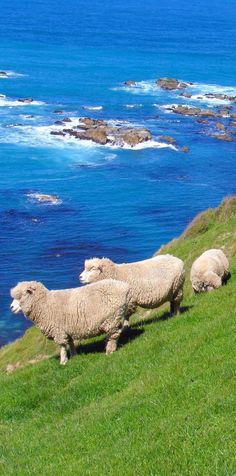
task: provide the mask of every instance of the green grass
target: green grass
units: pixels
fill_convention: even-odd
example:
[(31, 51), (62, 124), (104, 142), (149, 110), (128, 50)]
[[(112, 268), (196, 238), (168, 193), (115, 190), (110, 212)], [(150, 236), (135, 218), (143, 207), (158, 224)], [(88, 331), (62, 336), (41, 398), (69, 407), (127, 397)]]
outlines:
[[(104, 354), (104, 337), (81, 343), (79, 355), (71, 360), (65, 367), (60, 368), (54, 345), (43, 338), (38, 330), (31, 328), (22, 339), (0, 350), (0, 474), (22, 476), (80, 475), (87, 476), (113, 475), (142, 476), (236, 476), (236, 428), (235, 424), (236, 392), (236, 359), (235, 355), (236, 333), (235, 298), (236, 276), (236, 220), (235, 199), (230, 199), (220, 209), (210, 210), (200, 216), (182, 236), (165, 247), (161, 252), (171, 252), (185, 260), (187, 273), (185, 296), (182, 315), (169, 319), (165, 307), (150, 313), (142, 313), (132, 317), (132, 329), (122, 337), (118, 351), (109, 357)], [(232, 278), (227, 285), (209, 294), (193, 295), (190, 290), (188, 274), (191, 261), (204, 250), (214, 246), (224, 246), (231, 263)], [(4, 370), (8, 363), (23, 365), (9, 376)], [(26, 362), (46, 355), (51, 358), (33, 365)]]

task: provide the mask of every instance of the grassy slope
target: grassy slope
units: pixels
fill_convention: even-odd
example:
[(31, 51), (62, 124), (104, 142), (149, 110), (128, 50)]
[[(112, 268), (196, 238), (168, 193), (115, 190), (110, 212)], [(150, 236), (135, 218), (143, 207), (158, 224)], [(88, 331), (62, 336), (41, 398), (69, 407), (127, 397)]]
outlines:
[[(132, 329), (127, 336), (123, 336), (118, 352), (108, 357), (103, 353), (104, 342), (102, 338), (84, 343), (80, 355), (70, 361), (64, 369), (60, 367), (57, 358), (53, 357), (36, 365), (28, 365), (10, 375), (0, 373), (0, 474), (21, 475), (108, 475), (206, 476), (232, 476), (236, 474), (235, 383), (236, 360), (235, 355), (236, 215), (236, 198), (232, 198), (217, 210), (210, 210), (199, 216), (181, 237), (163, 248), (160, 252), (171, 252), (185, 260), (187, 273), (184, 312), (178, 317), (166, 320), (165, 308), (154, 312), (144, 320), (138, 315), (133, 317)], [(191, 294), (188, 277), (189, 268), (194, 258), (207, 248), (225, 246), (225, 250), (230, 258), (232, 278), (226, 286), (210, 294), (195, 296)], [(0, 350), (0, 366), (4, 369), (7, 363), (25, 362), (40, 355), (53, 355), (54, 346), (47, 342), (36, 329), (30, 329), (22, 339)]]

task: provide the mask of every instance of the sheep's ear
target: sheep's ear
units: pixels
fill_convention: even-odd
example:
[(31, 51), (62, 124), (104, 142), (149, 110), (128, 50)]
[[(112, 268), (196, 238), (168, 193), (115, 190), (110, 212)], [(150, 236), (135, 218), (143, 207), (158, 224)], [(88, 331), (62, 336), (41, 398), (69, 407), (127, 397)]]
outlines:
[(28, 287), (26, 291), (28, 294), (33, 294), (36, 288), (36, 287), (32, 285)]
[(102, 271), (102, 266), (100, 265), (98, 266), (92, 266), (94, 267), (90, 270), (92, 271), (93, 270), (97, 271), (98, 269), (101, 273)]

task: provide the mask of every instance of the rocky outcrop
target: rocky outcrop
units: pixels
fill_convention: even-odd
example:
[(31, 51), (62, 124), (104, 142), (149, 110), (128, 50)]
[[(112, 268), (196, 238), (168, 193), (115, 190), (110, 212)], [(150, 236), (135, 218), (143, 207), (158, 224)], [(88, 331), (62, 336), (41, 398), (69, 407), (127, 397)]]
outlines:
[(188, 86), (192, 84), (193, 83), (186, 83), (182, 82), (177, 79), (173, 78), (169, 78), (165, 77), (166, 78), (161, 78), (156, 81), (156, 84), (161, 88), (165, 90), (174, 90), (187, 88)]
[(224, 124), (223, 124), (219, 122), (218, 121), (215, 125), (215, 127), (219, 130), (225, 130), (225, 128)]
[(176, 143), (176, 139), (172, 138), (174, 137), (168, 136), (159, 136), (159, 139), (164, 141), (165, 142), (169, 143), (170, 144), (174, 144)]
[[(234, 127), (233, 124), (236, 124), (236, 121), (234, 121), (236, 114), (231, 112), (232, 108), (231, 106), (224, 107), (224, 109), (219, 107), (211, 108), (204, 108), (196, 107), (189, 105), (185, 105), (181, 104), (177, 105), (173, 104), (175, 105), (166, 106), (166, 109), (176, 114), (196, 118), (198, 123), (210, 126), (210, 130), (208, 135), (222, 141), (232, 142), (234, 139), (234, 131), (229, 129), (230, 126)], [(212, 134), (212, 127), (215, 127), (220, 133)], [(229, 118), (233, 121), (227, 125), (228, 120)], [(219, 121), (219, 119), (224, 119), (228, 119), (225, 121)]]
[(137, 85), (136, 81), (132, 80), (128, 80), (124, 82), (124, 85), (129, 87), (133, 87), (137, 86)]
[(98, 127), (87, 128), (86, 130), (82, 131), (76, 131), (76, 134), (73, 136), (79, 139), (88, 140), (90, 140), (96, 143), (103, 145), (107, 144), (108, 140), (106, 128), (103, 126), (96, 126)]
[(54, 130), (50, 132), (51, 135), (60, 136), (66, 136), (66, 134), (62, 131), (54, 131)]
[(49, 194), (45, 194), (36, 192), (37, 193), (31, 193), (27, 196), (36, 200), (41, 203), (50, 203), (56, 205), (61, 203), (61, 201), (58, 196)]
[(24, 103), (29, 104), (33, 102), (33, 98), (19, 98), (18, 101)]
[(118, 128), (118, 129), (114, 136), (115, 142), (116, 145), (120, 145), (122, 146), (126, 144), (127, 144), (132, 147), (133, 147), (141, 143), (151, 140), (152, 137), (150, 131), (144, 128)]
[(217, 134), (213, 136), (215, 138), (219, 140), (230, 142), (234, 141), (233, 140), (232, 137), (231, 137), (227, 134)]
[(193, 97), (192, 96), (190, 93), (181, 93), (180, 96), (184, 97), (189, 99)]
[[(122, 125), (109, 125), (109, 123), (103, 120), (99, 120), (90, 118), (81, 118), (76, 125), (71, 128), (64, 128), (61, 130), (55, 130), (51, 131), (51, 135), (66, 136), (70, 136), (80, 140), (90, 140), (98, 144), (103, 145), (109, 144), (120, 147), (127, 145), (133, 147), (139, 144), (147, 141), (152, 138), (150, 131), (144, 128), (129, 127)], [(63, 125), (63, 121), (56, 121), (57, 125)]]
[(187, 153), (190, 151), (189, 147), (187, 146), (183, 146), (181, 150), (182, 152)]
[(175, 105), (167, 107), (167, 110), (169, 110), (177, 114), (188, 116), (209, 117), (215, 118), (220, 117), (222, 117), (220, 112), (217, 112), (212, 109), (202, 109), (198, 107), (194, 107), (186, 105)]
[(236, 102), (236, 96), (230, 96), (225, 94), (217, 93), (208, 93), (203, 96), (210, 99), (226, 100), (229, 101)]

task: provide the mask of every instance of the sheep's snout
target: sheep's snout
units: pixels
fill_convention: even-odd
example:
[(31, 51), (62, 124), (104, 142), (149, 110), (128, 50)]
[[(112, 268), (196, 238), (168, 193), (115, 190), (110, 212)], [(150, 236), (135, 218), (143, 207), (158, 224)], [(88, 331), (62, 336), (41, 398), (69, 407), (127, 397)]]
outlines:
[(21, 307), (19, 301), (16, 299), (14, 299), (11, 304), (10, 307), (11, 312), (15, 314), (19, 313), (21, 311)]
[(86, 274), (84, 270), (79, 276), (79, 279), (82, 284), (86, 284), (89, 283), (88, 276), (87, 278)]

